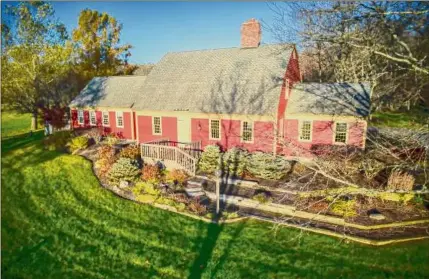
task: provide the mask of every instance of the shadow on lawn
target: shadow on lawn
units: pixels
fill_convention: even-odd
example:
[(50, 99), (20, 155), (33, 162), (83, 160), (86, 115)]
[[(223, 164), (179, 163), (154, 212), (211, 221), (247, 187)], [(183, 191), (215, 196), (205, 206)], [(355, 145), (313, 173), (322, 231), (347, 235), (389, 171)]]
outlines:
[(38, 141), (44, 138), (44, 131), (40, 130), (32, 133), (25, 133), (21, 134), (1, 140), (1, 149), (2, 153), (5, 153), (11, 150), (13, 150), (24, 146), (30, 143)]

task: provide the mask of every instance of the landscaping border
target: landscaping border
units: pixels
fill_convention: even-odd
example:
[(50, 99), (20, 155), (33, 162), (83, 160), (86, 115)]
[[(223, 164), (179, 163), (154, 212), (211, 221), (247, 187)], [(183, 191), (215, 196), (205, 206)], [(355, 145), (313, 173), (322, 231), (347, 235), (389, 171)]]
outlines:
[[(341, 218), (319, 214), (296, 210), (296, 207), (287, 205), (273, 204), (262, 204), (254, 200), (241, 197), (225, 195), (221, 195), (222, 200), (227, 203), (245, 207), (250, 208), (256, 208), (264, 211), (282, 214), (292, 217), (296, 217), (309, 220), (318, 221), (334, 225), (338, 225), (362, 230), (373, 230), (387, 228), (402, 227), (412, 225), (429, 223), (429, 219), (416, 220), (376, 225), (371, 225), (367, 226), (348, 222)], [(215, 194), (211, 192), (206, 192), (207, 196), (212, 199), (215, 198)]]
[[(279, 222), (265, 218), (257, 216), (248, 216), (226, 220), (221, 220), (217, 221), (213, 220), (200, 216), (195, 215), (185, 212), (178, 211), (176, 208), (167, 205), (154, 203), (142, 202), (131, 198), (130, 196), (123, 194), (123, 191), (116, 187), (111, 187), (107, 185), (101, 185), (105, 188), (109, 190), (115, 194), (125, 199), (137, 202), (138, 203), (156, 207), (157, 208), (175, 213), (208, 223), (220, 224), (224, 224), (240, 222), (251, 218), (259, 221), (263, 221), (287, 227), (290, 227), (302, 230), (325, 235), (342, 239), (344, 239), (356, 242), (363, 244), (375, 246), (381, 246), (398, 243), (412, 241), (422, 240), (429, 239), (429, 236), (412, 237), (395, 239), (387, 240), (376, 240), (344, 234), (342, 234), (325, 229), (319, 228), (314, 228), (306, 227), (294, 224)], [(420, 220), (422, 221), (429, 222), (429, 220)]]
[[(335, 232), (325, 229), (304, 227), (299, 225), (279, 222), (265, 218), (254, 216), (248, 216), (226, 220), (214, 220), (184, 212), (179, 211), (174, 207), (162, 204), (141, 202), (124, 193), (122, 190), (117, 187), (111, 187), (110, 185), (106, 185), (101, 182), (95, 174), (94, 164), (93, 161), (88, 158), (83, 154), (79, 155), (92, 163), (92, 170), (99, 183), (100, 186), (108, 190), (114, 194), (122, 198), (142, 204), (148, 205), (175, 213), (208, 223), (224, 224), (240, 222), (251, 218), (256, 220), (268, 222), (284, 226), (303, 230), (343, 239), (345, 239), (364, 244), (376, 246), (380, 246), (397, 243), (420, 240), (429, 239), (429, 236), (413, 237), (396, 239), (386, 240), (374, 240), (361, 237), (352, 236)], [(395, 223), (371, 226), (354, 225), (361, 227), (368, 228), (367, 230), (391, 227), (399, 227), (404, 226), (403, 224), (409, 225), (425, 223), (429, 223), (429, 219), (427, 220), (408, 221), (401, 223)], [(325, 216), (333, 219), (342, 220), (340, 224), (333, 223), (339, 225), (348, 224), (344, 220), (336, 217)], [(302, 212), (311, 215), (316, 215), (312, 213)], [(292, 210), (296, 212), (291, 206), (287, 206)], [(255, 203), (255, 201), (248, 199), (251, 201)], [(262, 205), (258, 203), (259, 206)]]

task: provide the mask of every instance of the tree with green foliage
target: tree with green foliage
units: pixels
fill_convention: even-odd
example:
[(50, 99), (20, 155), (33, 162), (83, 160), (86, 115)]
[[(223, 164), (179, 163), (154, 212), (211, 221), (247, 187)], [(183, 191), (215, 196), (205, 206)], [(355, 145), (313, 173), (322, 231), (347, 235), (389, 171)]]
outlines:
[(1, 57), (2, 69), (2, 102), (10, 108), (22, 113), (32, 113), (32, 129), (37, 129), (37, 116), (39, 109), (57, 105), (63, 101), (62, 95), (64, 87), (63, 81), (70, 71), (72, 48), (67, 42), (67, 33), (64, 25), (58, 22), (54, 15), (54, 11), (51, 4), (39, 1), (21, 2), (16, 5), (7, 5), (6, 14), (2, 19), (2, 53)]
[(113, 17), (105, 12), (101, 13), (95, 10), (86, 9), (80, 12), (78, 23), (78, 27), (74, 29), (72, 38), (76, 53), (77, 58), (76, 63), (76, 67), (82, 83), (79, 87), (83, 87), (91, 78), (98, 76), (111, 76), (120, 73), (127, 74), (127, 58), (131, 55), (129, 51), (132, 46), (129, 44), (120, 45), (120, 36), (122, 29), (122, 25)]

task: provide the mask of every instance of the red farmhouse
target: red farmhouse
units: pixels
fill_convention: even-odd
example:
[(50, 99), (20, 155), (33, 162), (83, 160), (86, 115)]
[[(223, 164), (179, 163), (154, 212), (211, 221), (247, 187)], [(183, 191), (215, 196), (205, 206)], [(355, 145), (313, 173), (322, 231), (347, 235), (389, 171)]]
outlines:
[(283, 44), (271, 45), (260, 45), (261, 33), (260, 23), (252, 19), (243, 24), (241, 30), (241, 47), (171, 53), (166, 54), (147, 76), (127, 76), (99, 77), (92, 79), (70, 105), (72, 112), (73, 128), (98, 126), (103, 127), (106, 133), (115, 133), (127, 139), (143, 143), (161, 139), (179, 143), (200, 142), (202, 147), (211, 144), (218, 144), (225, 149), (237, 146), (253, 151), (259, 150), (294, 157), (309, 157), (313, 148), (320, 145), (348, 145), (364, 149), (366, 126), (365, 118), (369, 112), (369, 85), (358, 83), (302, 83), (299, 66), (299, 58), (295, 46)]

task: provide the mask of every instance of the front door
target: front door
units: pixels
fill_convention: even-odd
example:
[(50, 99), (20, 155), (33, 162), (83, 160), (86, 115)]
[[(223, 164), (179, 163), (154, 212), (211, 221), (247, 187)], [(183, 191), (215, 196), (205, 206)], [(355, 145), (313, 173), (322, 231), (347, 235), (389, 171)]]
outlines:
[(178, 142), (187, 143), (191, 142), (191, 121), (190, 117), (184, 116), (179, 116), (177, 119), (177, 120)]

